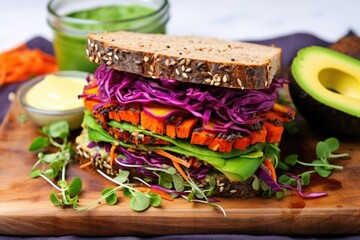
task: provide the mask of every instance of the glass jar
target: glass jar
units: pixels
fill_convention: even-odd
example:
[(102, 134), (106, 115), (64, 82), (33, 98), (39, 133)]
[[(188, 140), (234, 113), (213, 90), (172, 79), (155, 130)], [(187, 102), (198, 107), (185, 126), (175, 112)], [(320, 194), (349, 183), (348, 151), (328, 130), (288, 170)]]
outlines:
[(85, 56), (86, 39), (88, 33), (112, 32), (121, 30), (148, 33), (166, 33), (166, 25), (169, 19), (169, 4), (167, 0), (69, 0), (51, 0), (48, 4), (48, 24), (53, 29), (54, 35), (53, 43), (56, 57), (60, 70), (76, 70), (92, 72), (96, 69), (97, 65), (89, 61)]

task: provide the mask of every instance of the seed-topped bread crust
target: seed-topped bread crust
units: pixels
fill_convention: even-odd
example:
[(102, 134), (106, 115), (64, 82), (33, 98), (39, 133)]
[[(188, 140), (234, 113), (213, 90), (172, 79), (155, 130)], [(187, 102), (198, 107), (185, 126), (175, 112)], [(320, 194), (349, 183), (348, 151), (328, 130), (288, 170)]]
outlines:
[(125, 32), (110, 32), (112, 33), (89, 34), (86, 49), (86, 54), (89, 60), (98, 64), (105, 64), (117, 70), (129, 72), (141, 75), (147, 77), (178, 80), (179, 81), (233, 88), (250, 89), (262, 89), (268, 87), (276, 73), (280, 71), (281, 57), (281, 49), (279, 48), (241, 42), (224, 40), (206, 37), (193, 37), (175, 36), (156, 34), (148, 34)]

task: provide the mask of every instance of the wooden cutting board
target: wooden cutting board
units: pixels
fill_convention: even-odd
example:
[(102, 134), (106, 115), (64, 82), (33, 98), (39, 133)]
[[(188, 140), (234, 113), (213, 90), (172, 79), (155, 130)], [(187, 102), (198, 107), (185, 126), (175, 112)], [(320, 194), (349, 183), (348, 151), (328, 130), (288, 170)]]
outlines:
[[(36, 157), (27, 150), (29, 144), (38, 134), (38, 129), (30, 120), (24, 123), (18, 122), (18, 117), (24, 112), (16, 101), (11, 107), (0, 129), (0, 234), (33, 235), (91, 235), (95, 236), (104, 235), (147, 235), (192, 234), (266, 234), (291, 235), (302, 234), (360, 234), (360, 144), (358, 140), (341, 140), (341, 148), (338, 152), (348, 152), (352, 155), (350, 159), (339, 160), (335, 163), (344, 166), (344, 170), (334, 173), (327, 179), (314, 177), (308, 191), (326, 191), (328, 196), (316, 199), (303, 199), (290, 192), (283, 200), (254, 198), (245, 200), (220, 199), (219, 204), (226, 210), (227, 218), (218, 210), (205, 205), (189, 203), (182, 199), (177, 199), (173, 201), (163, 201), (162, 208), (151, 208), (144, 212), (139, 213), (131, 210), (126, 198), (121, 198), (117, 205), (111, 206), (102, 203), (85, 212), (77, 212), (70, 208), (54, 207), (48, 198), (52, 190), (51, 186), (41, 178), (31, 180), (28, 175)], [(315, 146), (317, 141), (325, 139), (314, 134), (310, 127), (298, 116), (301, 133), (293, 136), (285, 136), (281, 147), (284, 155), (291, 153), (298, 153), (303, 161), (313, 160), (315, 156)], [(98, 198), (102, 189), (113, 185), (90, 169), (82, 170), (75, 163), (69, 167), (69, 179), (75, 176), (82, 178), (84, 185), (79, 204), (83, 206)]]

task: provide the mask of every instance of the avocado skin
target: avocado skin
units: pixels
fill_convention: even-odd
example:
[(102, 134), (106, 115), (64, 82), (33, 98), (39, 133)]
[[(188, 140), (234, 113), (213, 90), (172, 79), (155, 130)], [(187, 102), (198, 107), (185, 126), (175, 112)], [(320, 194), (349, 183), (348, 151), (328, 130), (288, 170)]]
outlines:
[(326, 136), (345, 137), (360, 137), (360, 118), (356, 117), (330, 107), (316, 100), (312, 97), (299, 86), (291, 73), (290, 72), (289, 77), (290, 82), (289, 87), (290, 94), (294, 104), (299, 112), (314, 129), (315, 131), (320, 133)]

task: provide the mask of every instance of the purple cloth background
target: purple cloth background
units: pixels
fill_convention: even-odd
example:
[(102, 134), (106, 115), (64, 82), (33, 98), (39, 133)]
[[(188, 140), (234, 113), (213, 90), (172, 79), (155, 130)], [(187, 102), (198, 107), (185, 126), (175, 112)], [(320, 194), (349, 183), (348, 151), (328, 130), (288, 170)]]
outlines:
[[(251, 42), (269, 45), (272, 44), (283, 49), (282, 64), (282, 68), (288, 68), (290, 65), (292, 60), (300, 48), (313, 45), (323, 46), (327, 47), (330, 43), (309, 34), (303, 33), (297, 33), (295, 34), (259, 41), (247, 41)], [(304, 237), (298, 236), (299, 237), (285, 236), (260, 236), (238, 235), (233, 234), (229, 235), (178, 235), (155, 237), (136, 237), (132, 236), (118, 237), (92, 237), (91, 239), (98, 240), (96, 239), (118, 240), (122, 239), (127, 240), (132, 240), (145, 239), (152, 240), (156, 239), (165, 240), (173, 240), (177, 239), (188, 240), (192, 239), (209, 240), (225, 239), (234, 240), (250, 239), (251, 240), (273, 240), (277, 239), (281, 240), (296, 239), (319, 239), (320, 237), (326, 239), (335, 237), (333, 236), (324, 236), (314, 237), (308, 236)], [(15, 92), (21, 83), (11, 84), (0, 87), (0, 102), (2, 106), (0, 110), (0, 124), (6, 114), (10, 103), (8, 99), (8, 94), (11, 92)], [(50, 54), (54, 54), (51, 42), (41, 37), (36, 37), (27, 42), (27, 45), (31, 48), (38, 48)], [(0, 236), (0, 240), (9, 239), (26, 239), (31, 240), (48, 239), (71, 240), (75, 240), (90, 239), (85, 237), (71, 236), (63, 236), (55, 238), (53, 237), (38, 237), (16, 236)], [(337, 236), (336, 239), (343, 239), (347, 240), (360, 239), (360, 236)], [(353, 32), (349, 31), (349, 35), (354, 34)]]

